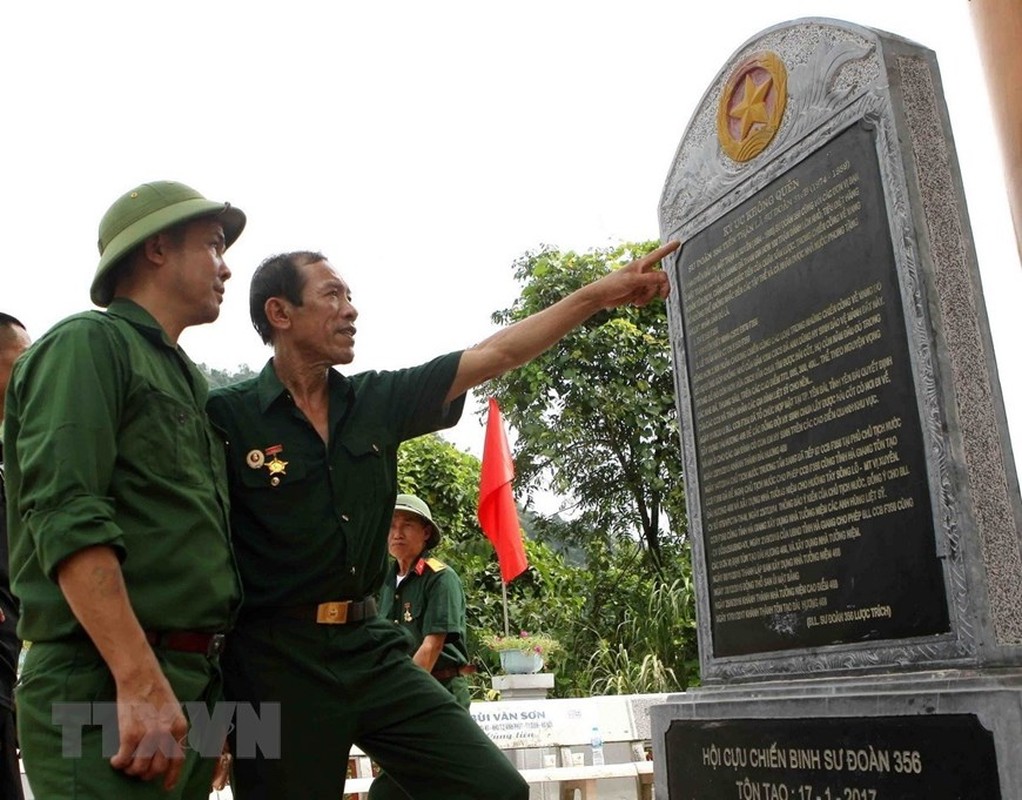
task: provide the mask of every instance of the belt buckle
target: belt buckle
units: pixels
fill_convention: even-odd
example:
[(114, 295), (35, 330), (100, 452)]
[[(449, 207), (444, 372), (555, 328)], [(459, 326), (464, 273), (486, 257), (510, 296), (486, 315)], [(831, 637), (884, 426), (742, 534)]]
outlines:
[(225, 635), (222, 633), (212, 634), (207, 647), (206, 657), (211, 658), (218, 655), (224, 651)]
[(317, 608), (316, 622), (320, 624), (344, 624), (347, 622), (348, 610), (352, 601), (336, 601), (319, 604)]

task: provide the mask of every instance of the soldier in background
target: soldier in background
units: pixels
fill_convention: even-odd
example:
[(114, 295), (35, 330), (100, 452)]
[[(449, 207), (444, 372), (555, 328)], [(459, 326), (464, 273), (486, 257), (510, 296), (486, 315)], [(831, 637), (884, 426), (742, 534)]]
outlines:
[(460, 578), (450, 566), (430, 555), (440, 542), (442, 534), (426, 503), (418, 497), (401, 493), (397, 497), (388, 540), (388, 550), (393, 559), (380, 592), (381, 615), (401, 627), (413, 643), (413, 661), (431, 674), (452, 694), (462, 707), (468, 708), (470, 703), (468, 682), (465, 676), (474, 672), (467, 655), (466, 602)]
[[(408, 637), (414, 662), (432, 675), (449, 692), (463, 708), (468, 709), (471, 701), (467, 675), (475, 671), (467, 655), (466, 602), (461, 580), (452, 568), (430, 554), (439, 543), (442, 534), (426, 503), (414, 495), (398, 494), (388, 538), (388, 548), (393, 560), (385, 577), (380, 594), (380, 615), (399, 627)], [(381, 772), (372, 783), (369, 794), (370, 800), (404, 799), (410, 797), (385, 772)]]

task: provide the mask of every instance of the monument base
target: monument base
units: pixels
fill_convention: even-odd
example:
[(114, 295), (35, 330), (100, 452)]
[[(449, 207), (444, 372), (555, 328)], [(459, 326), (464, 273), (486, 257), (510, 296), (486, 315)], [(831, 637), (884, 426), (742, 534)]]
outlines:
[(500, 700), (524, 700), (545, 699), (554, 685), (554, 673), (533, 673), (524, 674), (494, 675), (491, 680), (493, 689), (500, 692)]
[(719, 800), (892, 800), (896, 798), (1011, 800), (1022, 796), (1022, 669), (990, 670), (979, 672), (953, 671), (772, 682), (695, 689), (650, 709), (657, 796), (677, 800)]

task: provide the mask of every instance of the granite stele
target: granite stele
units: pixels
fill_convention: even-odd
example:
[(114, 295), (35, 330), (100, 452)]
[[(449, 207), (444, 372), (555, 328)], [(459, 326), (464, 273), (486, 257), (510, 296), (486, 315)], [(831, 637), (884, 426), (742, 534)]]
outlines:
[(661, 239), (681, 239), (684, 247), (665, 266), (671, 274), (670, 323), (694, 564), (703, 686), (652, 709), (657, 797), (689, 799), (850, 800), (1022, 798), (1022, 561), (1019, 494), (959, 170), (934, 52), (899, 37), (841, 21), (812, 18), (780, 24), (752, 38), (724, 65), (691, 118), (666, 181), (660, 207)]

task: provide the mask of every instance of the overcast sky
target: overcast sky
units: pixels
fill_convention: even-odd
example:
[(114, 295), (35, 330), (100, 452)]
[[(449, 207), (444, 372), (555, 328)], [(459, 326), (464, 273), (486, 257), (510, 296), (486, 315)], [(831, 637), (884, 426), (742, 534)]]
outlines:
[[(577, 250), (658, 236), (657, 205), (676, 147), (699, 100), (725, 62), (748, 38), (777, 23), (809, 16), (838, 18), (896, 33), (936, 50), (954, 130), (1014, 439), (1022, 437), (1022, 379), (1013, 345), (1020, 340), (1022, 280), (982, 71), (966, 0), (798, 0), (691, 2), (517, 0), (513, 2), (195, 2), (49, 2), (4, 3), (0, 16), (0, 81), (3, 113), (0, 206), (5, 263), (0, 280), (0, 308), (22, 318), (36, 337), (62, 317), (88, 307), (99, 217), (115, 198), (138, 183), (156, 179), (181, 180), (214, 199), (228, 200), (248, 213), (248, 228), (227, 256), (234, 273), (219, 322), (186, 332), (181, 342), (193, 358), (216, 367), (260, 366), (269, 355), (247, 322), (247, 288), (254, 266), (267, 254), (292, 249), (322, 249), (346, 276), (360, 311), (354, 369), (401, 367), (477, 341), (491, 332), (490, 314), (518, 296), (509, 268), (516, 256), (543, 243)], [(469, 413), (450, 438), (479, 455), (483, 433)]]

